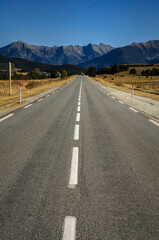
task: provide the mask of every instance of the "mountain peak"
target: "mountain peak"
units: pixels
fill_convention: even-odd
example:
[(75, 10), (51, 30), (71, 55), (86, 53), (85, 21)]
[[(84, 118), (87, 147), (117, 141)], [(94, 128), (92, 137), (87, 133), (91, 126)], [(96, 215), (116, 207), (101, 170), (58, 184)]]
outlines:
[(17, 41), (12, 43), (16, 43), (20, 44), (29, 45), (25, 42), (20, 40)]

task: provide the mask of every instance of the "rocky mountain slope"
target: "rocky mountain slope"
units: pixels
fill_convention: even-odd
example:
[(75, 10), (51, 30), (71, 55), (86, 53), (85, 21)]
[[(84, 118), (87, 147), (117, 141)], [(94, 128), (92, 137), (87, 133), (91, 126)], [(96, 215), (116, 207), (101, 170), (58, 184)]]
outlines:
[(103, 55), (107, 53), (113, 49), (114, 48), (109, 45), (102, 44), (98, 45), (94, 44), (89, 44), (86, 46), (71, 46), (73, 45), (67, 46), (63, 46), (59, 47), (55, 46), (51, 47), (43, 46), (33, 46), (21, 41), (17, 41), (12, 43), (11, 44), (4, 47), (0, 48), (0, 54), (1, 54), (7, 57), (18, 58), (22, 58), (33, 61), (56, 65), (67, 64), (72, 64), (77, 65), (85, 61), (87, 61)]
[(151, 64), (159, 63), (159, 40), (152, 40), (154, 41), (149, 41), (145, 43), (134, 43), (130, 45), (123, 47), (117, 48), (102, 56), (89, 61), (84, 62), (79, 66), (83, 66), (87, 68), (91, 66), (94, 66), (98, 68), (101, 68), (105, 66), (111, 66), (117, 64), (131, 64), (146, 63)]

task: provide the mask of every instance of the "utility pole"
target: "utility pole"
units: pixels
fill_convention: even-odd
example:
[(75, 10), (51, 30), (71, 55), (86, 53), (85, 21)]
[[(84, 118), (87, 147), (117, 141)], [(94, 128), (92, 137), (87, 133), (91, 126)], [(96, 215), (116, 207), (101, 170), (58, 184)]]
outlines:
[(11, 62), (9, 62), (9, 94), (11, 95), (12, 94), (11, 83)]

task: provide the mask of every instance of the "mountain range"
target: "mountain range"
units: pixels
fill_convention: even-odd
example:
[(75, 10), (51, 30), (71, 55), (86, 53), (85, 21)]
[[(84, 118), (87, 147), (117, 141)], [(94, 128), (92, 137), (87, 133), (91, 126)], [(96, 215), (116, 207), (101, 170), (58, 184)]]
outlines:
[(17, 41), (10, 44), (4, 47), (0, 48), (0, 54), (7, 57), (17, 58), (21, 58), (33, 61), (40, 62), (53, 65), (70, 64), (77, 65), (85, 61), (87, 61), (103, 55), (112, 50), (114, 48), (109, 45), (102, 44), (102, 43), (98, 45), (94, 44), (89, 44), (86, 46), (71, 46), (73, 45), (67, 46), (63, 46), (59, 47), (55, 46), (51, 47), (43, 46), (33, 46), (21, 41)]
[(106, 66), (111, 66), (117, 64), (152, 64), (159, 63), (159, 40), (152, 40), (154, 41), (149, 41), (145, 43), (135, 43), (123, 47), (115, 48), (111, 47), (113, 46), (107, 45), (102, 43), (98, 45), (96, 44), (89, 44), (86, 46), (63, 46), (59, 47), (55, 46), (51, 47), (43, 46), (33, 46), (21, 41), (14, 42), (4, 47), (0, 48), (0, 54), (7, 57), (12, 58), (17, 58), (26, 59), (32, 61), (53, 65), (57, 65), (68, 64), (78, 65), (85, 68), (92, 66), (99, 68)]
[(116, 64), (154, 64), (159, 63), (159, 40), (152, 40), (154, 41), (149, 41), (145, 43), (134, 43), (130, 45), (124, 47), (116, 48), (100, 57), (90, 60), (79, 65), (87, 68), (91, 66), (94, 66), (98, 68), (101, 68), (105, 66), (112, 66)]

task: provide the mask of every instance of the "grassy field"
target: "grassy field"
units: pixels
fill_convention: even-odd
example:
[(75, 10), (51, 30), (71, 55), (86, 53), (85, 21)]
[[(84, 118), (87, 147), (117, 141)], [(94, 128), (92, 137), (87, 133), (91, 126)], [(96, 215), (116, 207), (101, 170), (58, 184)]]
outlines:
[(70, 81), (75, 77), (73, 76), (71, 76), (64, 80), (53, 79), (39, 80), (12, 80), (12, 95), (9, 95), (9, 81), (7, 80), (0, 80), (0, 107), (2, 107), (2, 106), (14, 103), (15, 103), (16, 105), (19, 100), (19, 87), (21, 82), (22, 101), (25, 98), (39, 94), (48, 89), (59, 86), (65, 84)]
[[(134, 86), (134, 94), (137, 95), (150, 98), (154, 100), (155, 100), (159, 101), (159, 76), (147, 76), (149, 77), (144, 76), (140, 76), (142, 70), (151, 69), (154, 67), (150, 67), (144, 66), (146, 67), (131, 67), (134, 68), (137, 70), (137, 74), (135, 75), (129, 75), (129, 72), (131, 68), (130, 66), (129, 71), (122, 72), (115, 74), (112, 75), (108, 74), (96, 76), (97, 77), (93, 78), (95, 81), (99, 81), (102, 84), (109, 87), (115, 88), (119, 90), (125, 91), (131, 93), (132, 85)], [(156, 67), (159, 68), (159, 66)]]

